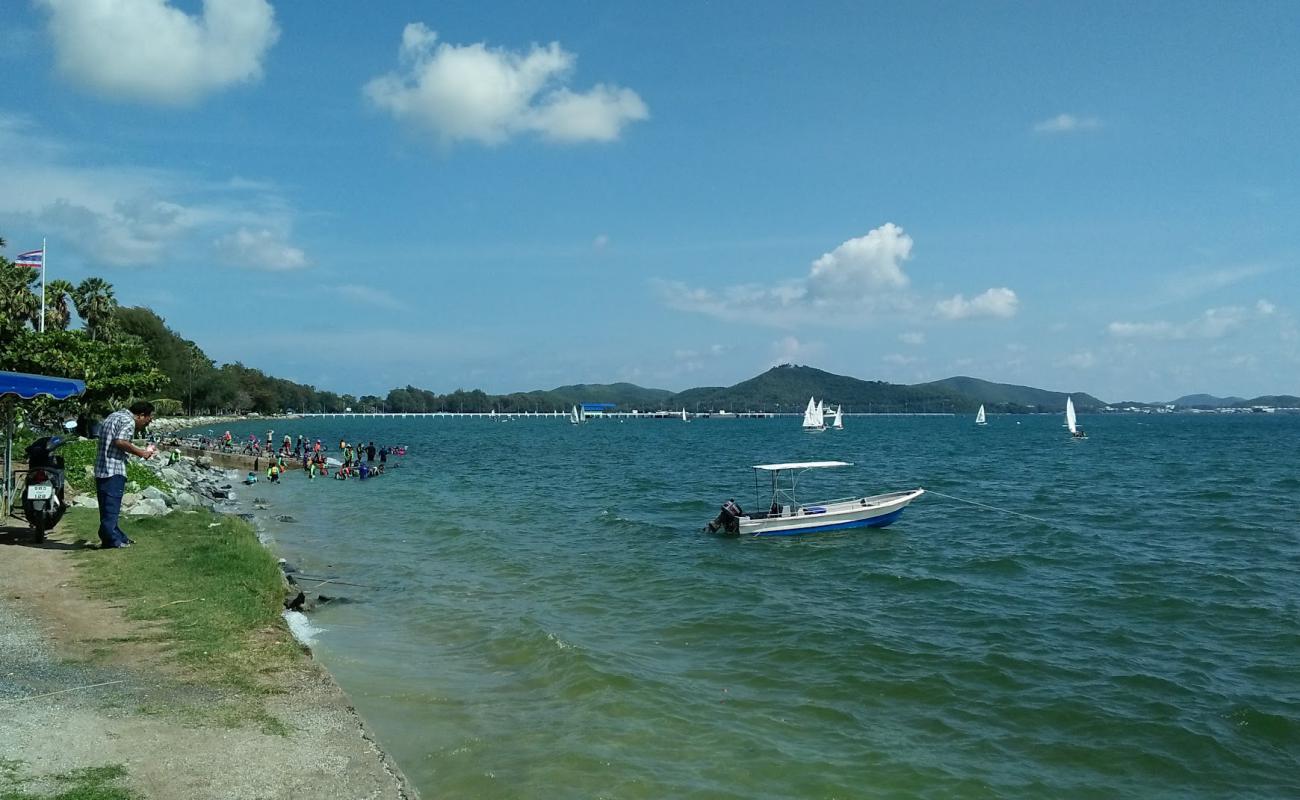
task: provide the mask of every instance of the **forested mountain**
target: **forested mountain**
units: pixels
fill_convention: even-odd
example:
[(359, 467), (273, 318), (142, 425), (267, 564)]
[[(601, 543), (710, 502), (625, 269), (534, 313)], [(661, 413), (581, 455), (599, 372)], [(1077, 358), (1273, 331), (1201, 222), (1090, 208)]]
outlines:
[(1172, 401), (1175, 406), (1187, 408), (1208, 408), (1231, 407), (1246, 401), (1242, 397), (1230, 397), (1222, 398), (1206, 394), (1194, 394), (1184, 396)]
[(703, 411), (707, 410), (801, 412), (811, 396), (815, 396), (831, 407), (842, 406), (847, 413), (878, 412), (953, 412), (965, 410), (970, 401), (943, 388), (918, 387), (863, 380), (831, 373), (810, 367), (785, 364), (730, 387), (715, 387), (690, 389), (672, 396), (668, 407)]
[(919, 385), (945, 388), (978, 404), (984, 404), (989, 413), (1051, 412), (1063, 411), (1067, 395), (1071, 398), (1079, 411), (1089, 411), (1101, 408), (1106, 403), (1084, 392), (1057, 392), (1018, 385), (995, 383), (971, 377), (959, 376)]

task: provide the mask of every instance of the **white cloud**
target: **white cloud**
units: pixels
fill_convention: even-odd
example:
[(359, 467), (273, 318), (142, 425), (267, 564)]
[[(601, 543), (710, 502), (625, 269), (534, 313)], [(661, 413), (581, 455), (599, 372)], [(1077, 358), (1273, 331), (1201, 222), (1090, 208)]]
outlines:
[(1110, 335), (1117, 338), (1144, 338), (1164, 340), (1213, 339), (1221, 338), (1247, 322), (1248, 312), (1242, 307), (1230, 306), (1208, 309), (1200, 316), (1184, 323), (1175, 323), (1163, 320), (1148, 322), (1111, 322), (1106, 329)]
[(804, 361), (816, 360), (824, 350), (824, 345), (819, 342), (804, 342), (793, 336), (787, 336), (772, 343), (771, 350), (773, 354), (771, 362), (773, 366)]
[[(227, 264), (247, 269), (267, 271), (286, 271), (305, 267), (309, 264), (303, 251), (288, 244), (283, 233), (264, 228), (253, 230), (242, 227), (220, 238), (213, 244), (219, 257)], [(359, 290), (365, 287), (352, 287)]]
[(1269, 265), (1251, 264), (1209, 270), (1193, 271), (1182, 271), (1168, 279), (1164, 287), (1164, 294), (1171, 301), (1181, 301), (1190, 300), (1203, 295), (1217, 293), (1231, 286), (1266, 274), (1273, 270)]
[(893, 365), (904, 366), (915, 363), (919, 360), (918, 358), (895, 353), (883, 356), (882, 361)]
[[(726, 320), (781, 327), (800, 325), (832, 325), (857, 327), (888, 317), (914, 320), (925, 315), (926, 304), (919, 301), (902, 266), (911, 256), (913, 241), (898, 225), (887, 223), (860, 237), (848, 240), (811, 262), (807, 276), (763, 285), (749, 284), (730, 286), (719, 292), (690, 286), (678, 281), (654, 281), (656, 288), (666, 304), (680, 310), (702, 313)], [(936, 304), (936, 312), (951, 319), (978, 316), (1013, 316), (1019, 301), (1011, 289), (991, 289), (969, 301), (960, 295)]]
[(649, 118), (648, 108), (633, 90), (600, 84), (581, 94), (562, 85), (573, 71), (577, 58), (554, 41), (545, 47), (535, 45), (524, 54), (480, 44), (459, 45), (437, 42), (437, 34), (419, 22), (406, 25), (399, 51), (400, 69), (370, 80), (363, 89), (370, 102), (401, 120), (433, 133), (446, 144), (464, 140), (496, 145), (528, 131), (557, 142), (614, 141), (629, 123)]
[(1094, 117), (1080, 117), (1067, 113), (1063, 113), (1037, 123), (1033, 127), (1034, 133), (1044, 133), (1048, 134), (1065, 133), (1097, 129), (1101, 127), (1101, 121)]
[(906, 288), (909, 280), (900, 267), (910, 257), (913, 241), (901, 228), (891, 223), (887, 223), (864, 236), (848, 240), (813, 262), (807, 282), (808, 294), (814, 298), (858, 299), (871, 292)]
[(1272, 303), (1261, 298), (1256, 304), (1256, 310), (1260, 315), (1265, 316), (1272, 315), (1276, 310), (1276, 306)]
[(50, 13), (49, 29), (59, 70), (72, 81), (106, 97), (168, 105), (192, 103), (207, 93), (261, 78), (263, 57), (279, 36), (272, 7), (264, 0), (205, 0), (201, 17), (192, 16), (162, 0), (134, 0), (125, 3), (106, 0), (38, 0)]
[(899, 340), (904, 343), (909, 345), (918, 346), (924, 344), (926, 340), (925, 334), (921, 332), (906, 332), (899, 335)]
[(607, 248), (609, 241), (608, 235), (604, 234), (598, 234), (592, 242), (592, 248), (597, 251), (602, 251)]
[[(0, 211), (10, 231), (25, 227), (53, 238), (61, 251), (95, 265), (144, 266), (180, 261), (208, 251), (213, 241), (228, 239), (230, 245), (238, 245), (240, 229), (288, 232), (295, 212), (269, 184), (237, 178), (208, 181), (192, 174), (130, 165), (85, 165), (87, 158), (79, 150), (42, 134), (28, 119), (0, 114), (0, 174), (23, 192), (0, 192)], [(286, 245), (283, 235), (270, 238), (273, 259), (282, 269), (305, 257), (299, 249)]]
[(984, 316), (1002, 318), (1009, 318), (1015, 315), (1018, 309), (1018, 298), (1013, 290), (1004, 287), (990, 289), (968, 300), (961, 293), (936, 303), (935, 310), (938, 315), (947, 319), (960, 319)]

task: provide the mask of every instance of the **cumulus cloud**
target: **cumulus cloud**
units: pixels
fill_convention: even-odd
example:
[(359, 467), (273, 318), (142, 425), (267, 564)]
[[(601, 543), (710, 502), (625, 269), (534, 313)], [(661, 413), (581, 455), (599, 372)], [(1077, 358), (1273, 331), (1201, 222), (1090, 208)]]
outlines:
[(968, 300), (961, 293), (936, 303), (935, 310), (940, 317), (953, 320), (975, 317), (1009, 318), (1015, 315), (1018, 309), (1018, 298), (1013, 290), (1004, 287), (990, 289)]
[[(920, 302), (902, 265), (911, 258), (913, 240), (901, 227), (889, 222), (861, 236), (846, 241), (812, 261), (806, 276), (763, 285), (747, 284), (732, 286), (719, 291), (693, 287), (679, 281), (656, 281), (655, 286), (666, 304), (676, 309), (701, 313), (727, 320), (782, 327), (804, 324), (859, 326), (885, 317), (912, 318), (928, 316), (929, 301)], [(960, 295), (936, 304), (934, 313), (953, 319), (975, 316), (1013, 316), (1018, 302), (1013, 290), (991, 289), (969, 301)]]
[(49, 27), (58, 68), (69, 80), (107, 98), (168, 105), (190, 104), (210, 92), (261, 79), (263, 58), (279, 36), (272, 7), (264, 0), (205, 0), (201, 16), (190, 15), (163, 0), (134, 0), (130, 2), (110, 2), (106, 0), (37, 0), (49, 13)]
[[(1220, 338), (1239, 328), (1248, 321), (1249, 313), (1245, 308), (1234, 306), (1208, 309), (1198, 317), (1183, 323), (1178, 323), (1162, 320), (1146, 322), (1111, 322), (1106, 329), (1111, 336), (1124, 339), (1144, 338), (1163, 340), (1214, 339)], [(1257, 312), (1266, 315), (1262, 310), (1257, 308)]]
[(902, 263), (910, 258), (913, 241), (901, 228), (891, 223), (887, 223), (864, 236), (848, 240), (813, 262), (807, 282), (808, 293), (812, 298), (860, 297), (870, 292), (906, 288), (909, 280), (902, 270)]
[(1037, 123), (1033, 127), (1033, 132), (1043, 134), (1055, 134), (1094, 130), (1101, 127), (1101, 121), (1094, 117), (1080, 117), (1067, 113), (1062, 113)]
[[(214, 244), (217, 254), (225, 263), (247, 269), (269, 271), (285, 271), (303, 268), (309, 264), (302, 249), (289, 245), (283, 233), (264, 228), (260, 229), (240, 228), (216, 240)], [(352, 287), (359, 290), (365, 287)]]
[(461, 45), (439, 42), (436, 33), (419, 22), (406, 25), (399, 50), (400, 68), (371, 80), (364, 86), (364, 94), (377, 107), (399, 119), (436, 135), (442, 142), (473, 141), (494, 146), (522, 133), (533, 133), (560, 143), (616, 141), (627, 124), (649, 118), (648, 108), (634, 90), (599, 83), (586, 92), (576, 92), (564, 85), (574, 70), (576, 57), (554, 41), (545, 47), (534, 45), (526, 52), (514, 52), (480, 43)]

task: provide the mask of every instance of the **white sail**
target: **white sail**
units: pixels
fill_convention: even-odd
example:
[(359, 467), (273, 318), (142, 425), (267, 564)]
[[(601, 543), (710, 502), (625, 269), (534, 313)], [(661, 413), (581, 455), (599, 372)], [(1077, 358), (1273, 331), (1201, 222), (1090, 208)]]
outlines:
[(570, 421), (573, 424), (578, 424), (582, 421), (576, 405), (574, 405), (571, 412)]
[(844, 428), (842, 416), (842, 406), (837, 406), (834, 416), (833, 428), (838, 429), (842, 429)]
[(975, 420), (975, 424), (980, 425), (986, 425), (986, 419), (985, 408), (982, 403), (977, 413)]
[(681, 412), (681, 417), (682, 421), (689, 421), (687, 415), (686, 409), (684, 407)]
[(824, 425), (824, 422), (826, 414), (823, 401), (818, 401), (816, 406), (815, 413), (817, 419)]
[(1067, 429), (1073, 434), (1077, 432), (1076, 412), (1071, 398), (1067, 395), (1066, 409), (1065, 413)]
[(820, 406), (811, 396), (809, 402), (804, 414), (803, 425), (804, 429), (815, 429), (819, 430), (824, 428), (824, 420), (821, 411)]

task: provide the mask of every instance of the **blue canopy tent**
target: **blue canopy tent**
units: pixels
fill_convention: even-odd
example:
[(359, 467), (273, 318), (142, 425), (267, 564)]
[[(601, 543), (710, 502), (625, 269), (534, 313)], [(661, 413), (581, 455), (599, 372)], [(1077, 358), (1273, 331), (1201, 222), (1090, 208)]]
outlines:
[(44, 395), (62, 401), (85, 393), (85, 383), (80, 380), (23, 373), (0, 371), (0, 411), (3, 415), (5, 434), (3, 462), (3, 484), (0, 488), (0, 497), (2, 501), (3, 517), (8, 517), (13, 489), (12, 470), (12, 446), (15, 418), (13, 407), (17, 400), (31, 400)]

